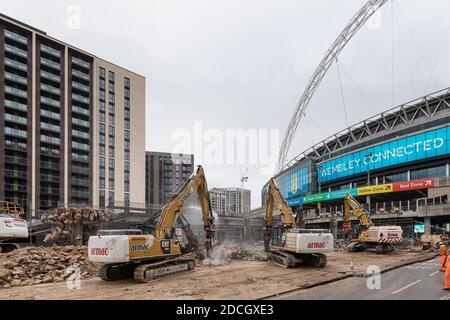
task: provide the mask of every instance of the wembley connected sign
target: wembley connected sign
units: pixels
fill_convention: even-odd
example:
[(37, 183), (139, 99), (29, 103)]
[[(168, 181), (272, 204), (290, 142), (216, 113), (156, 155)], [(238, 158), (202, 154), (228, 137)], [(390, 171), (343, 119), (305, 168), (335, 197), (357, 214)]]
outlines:
[(319, 179), (321, 183), (338, 179), (368, 171), (387, 167), (448, 154), (450, 154), (450, 126), (426, 132), (365, 149), (354, 153), (325, 162), (319, 165), (317, 169)]

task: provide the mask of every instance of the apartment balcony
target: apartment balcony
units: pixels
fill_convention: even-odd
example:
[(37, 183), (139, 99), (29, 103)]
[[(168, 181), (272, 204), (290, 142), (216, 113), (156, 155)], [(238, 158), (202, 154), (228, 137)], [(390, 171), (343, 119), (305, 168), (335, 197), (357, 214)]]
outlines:
[(4, 31), (5, 38), (11, 39), (22, 44), (28, 45), (28, 39), (25, 37), (14, 32), (10, 31), (6, 29)]
[(52, 162), (40, 161), (40, 168), (45, 169), (51, 170), (55, 170), (59, 171), (61, 168), (61, 164), (56, 162)]
[(87, 155), (83, 156), (80, 155), (80, 157), (74, 156), (72, 154), (72, 162), (78, 162), (84, 164), (89, 164), (90, 162), (89, 157)]
[(78, 70), (72, 69), (72, 76), (74, 76), (86, 81), (89, 81), (90, 80), (90, 76), (89, 75), (82, 72)]
[(5, 79), (16, 82), (17, 83), (24, 85), (27, 85), (27, 78), (23, 77), (20, 76), (9, 72), (5, 72)]
[(90, 149), (89, 145), (81, 143), (74, 141), (72, 141), (72, 148), (75, 149), (86, 151), (89, 151)]
[(5, 149), (13, 150), (14, 151), (27, 152), (27, 144), (23, 142), (14, 142), (10, 140), (5, 140)]
[(4, 116), (5, 121), (16, 123), (24, 125), (27, 125), (27, 118), (25, 118), (9, 114), (10, 113), (5, 113)]
[(55, 107), (60, 108), (60, 101), (46, 97), (42, 96), (40, 97), (41, 103), (47, 104), (47, 105)]
[(11, 45), (5, 43), (4, 47), (5, 51), (11, 53), (15, 55), (23, 58), (27, 58), (28, 56), (28, 52), (26, 51)]
[(79, 186), (84, 187), (88, 185), (90, 184), (88, 183), (90, 183), (88, 179), (76, 179), (72, 178), (71, 181), (71, 185), (74, 186)]
[(90, 87), (79, 83), (74, 81), (72, 83), (72, 88), (79, 89), (77, 90), (83, 91), (87, 93), (90, 93)]
[(4, 105), (9, 108), (21, 111), (27, 112), (28, 110), (28, 106), (25, 104), (24, 104), (17, 102), (6, 99), (5, 100)]
[(71, 197), (73, 198), (82, 199), (89, 199), (89, 194), (90, 196), (89, 192), (76, 191), (72, 191), (71, 193)]
[(72, 57), (72, 63), (73, 63), (84, 68), (89, 70), (90, 68), (90, 63), (76, 57)]
[(81, 167), (73, 165), (72, 164), (71, 171), (72, 173), (84, 175), (90, 175), (90, 168), (88, 167)]
[(59, 183), (60, 181), (61, 180), (59, 176), (47, 175), (42, 175), (41, 173), (40, 177), (40, 181), (45, 182), (55, 183)]
[(42, 109), (41, 110), (41, 116), (43, 116), (51, 119), (60, 120), (60, 114), (49, 111)]
[(57, 95), (59, 95), (61, 94), (61, 90), (58, 88), (53, 87), (46, 84), (41, 83), (40, 88), (41, 86), (41, 90)]
[(27, 173), (26, 171), (10, 170), (4, 170), (4, 176), (10, 178), (23, 179), (27, 179)]
[(4, 132), (5, 134), (17, 137), (23, 138), (27, 138), (27, 131), (16, 129), (14, 129), (9, 127), (5, 127)]
[(5, 93), (6, 93), (17, 96), (17, 97), (26, 98), (28, 97), (27, 91), (26, 91), (12, 87), (8, 86), (6, 86), (4, 87)]
[(90, 111), (87, 109), (80, 107), (76, 106), (72, 106), (72, 112), (74, 112), (84, 115), (88, 116), (90, 115)]
[(28, 162), (28, 159), (15, 156), (13, 156), (5, 155), (4, 157), (5, 163), (19, 165), (27, 166)]
[(60, 145), (61, 141), (59, 138), (47, 136), (45, 135), (41, 135), (41, 142), (44, 142), (57, 145)]
[(49, 157), (54, 157), (59, 159), (60, 155), (60, 151), (57, 149), (53, 149), (45, 147), (41, 147), (41, 151), (40, 149), (41, 155), (43, 155)]
[(79, 137), (77, 138), (89, 139), (90, 137), (89, 133), (84, 132), (76, 130), (72, 130), (72, 136)]
[(40, 76), (48, 80), (50, 80), (54, 82), (60, 83), (61, 79), (61, 77), (52, 73), (46, 71), (42, 71), (41, 69), (40, 74), (42, 75)]
[(40, 193), (41, 195), (43, 194), (53, 196), (59, 196), (60, 192), (60, 189), (56, 188), (41, 187), (40, 189)]
[(4, 190), (7, 192), (21, 192), (26, 193), (27, 191), (27, 187), (26, 185), (10, 184), (4, 184)]
[(60, 51), (46, 45), (42, 44), (40, 46), (41, 52), (44, 52), (55, 57), (59, 58), (61, 57), (61, 53)]
[(90, 99), (86, 97), (76, 94), (73, 94), (72, 92), (72, 98), (73, 100), (87, 104), (91, 103), (90, 102)]
[(41, 65), (43, 65), (53, 69), (59, 71), (61, 67), (60, 68), (60, 64), (51, 60), (41, 57), (40, 61)]
[(40, 128), (43, 129), (54, 132), (59, 133), (61, 132), (61, 130), (60, 126), (55, 125), (46, 123), (45, 122), (41, 122)]
[(28, 71), (28, 67), (27, 64), (22, 63), (5, 57), (5, 59), (4, 61), (6, 66), (9, 66), (21, 71), (27, 72)]
[(72, 124), (73, 124), (84, 127), (89, 128), (90, 128), (90, 122), (88, 121), (83, 120), (76, 118), (72, 118)]

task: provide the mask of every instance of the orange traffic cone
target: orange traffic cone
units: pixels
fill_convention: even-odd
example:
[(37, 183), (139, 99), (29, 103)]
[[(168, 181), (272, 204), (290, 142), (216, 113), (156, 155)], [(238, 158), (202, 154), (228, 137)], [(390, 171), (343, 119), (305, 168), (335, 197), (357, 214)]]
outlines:
[(349, 268), (348, 272), (354, 273), (355, 269), (354, 268), (354, 264), (353, 257), (350, 262)]

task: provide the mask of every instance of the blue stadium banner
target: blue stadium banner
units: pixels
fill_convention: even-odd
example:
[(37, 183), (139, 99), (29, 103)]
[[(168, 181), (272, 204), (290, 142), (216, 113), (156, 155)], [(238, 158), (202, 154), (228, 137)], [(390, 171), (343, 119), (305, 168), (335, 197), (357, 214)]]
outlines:
[(443, 155), (450, 154), (450, 126), (443, 128), (429, 131), (368, 148), (320, 164), (317, 168), (318, 175), (320, 183), (327, 182), (368, 171), (388, 167), (419, 160), (431, 158)]

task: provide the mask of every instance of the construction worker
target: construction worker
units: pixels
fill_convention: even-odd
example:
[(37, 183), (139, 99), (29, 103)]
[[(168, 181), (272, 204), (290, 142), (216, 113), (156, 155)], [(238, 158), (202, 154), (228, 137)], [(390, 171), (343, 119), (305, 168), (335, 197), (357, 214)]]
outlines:
[(446, 270), (445, 265), (448, 253), (447, 249), (444, 243), (442, 242), (440, 242), (439, 250), (440, 260), (440, 271), (445, 272)]
[(450, 290), (450, 255), (448, 255), (445, 263), (446, 271), (445, 270), (444, 286), (444, 290)]

